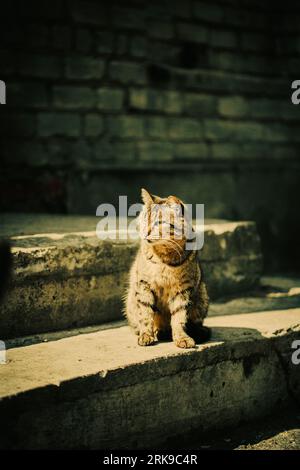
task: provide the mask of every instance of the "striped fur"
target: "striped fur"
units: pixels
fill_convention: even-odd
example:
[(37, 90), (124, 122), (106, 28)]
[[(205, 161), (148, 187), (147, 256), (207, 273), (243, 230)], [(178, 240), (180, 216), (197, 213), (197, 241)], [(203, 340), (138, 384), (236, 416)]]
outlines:
[[(169, 239), (163, 240), (151, 239), (149, 226), (142, 233), (147, 235), (141, 242), (140, 247), (130, 271), (128, 291), (126, 297), (125, 314), (130, 325), (138, 336), (138, 344), (144, 346), (152, 344), (159, 339), (172, 336), (174, 343), (180, 348), (190, 348), (195, 346), (195, 341), (208, 339), (208, 329), (203, 326), (203, 321), (207, 314), (209, 303), (207, 292), (196, 251), (185, 251), (186, 238), (182, 235), (182, 239), (174, 238), (174, 232), (171, 226)], [(174, 202), (184, 205), (175, 195), (164, 199), (149, 194), (146, 190), (142, 190), (142, 195), (144, 207), (142, 216), (146, 216), (153, 203), (173, 207)], [(160, 230), (164, 221), (160, 220), (158, 225)], [(172, 225), (178, 223), (174, 218)], [(181, 216), (182, 224), (185, 216)]]

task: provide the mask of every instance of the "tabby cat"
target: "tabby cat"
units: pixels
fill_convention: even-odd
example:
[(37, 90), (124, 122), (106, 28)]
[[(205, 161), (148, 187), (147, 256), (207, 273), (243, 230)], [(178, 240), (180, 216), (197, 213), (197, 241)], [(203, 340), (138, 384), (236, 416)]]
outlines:
[(187, 250), (185, 245), (189, 237), (185, 234), (193, 232), (193, 227), (188, 227), (190, 231), (183, 232), (183, 227), (188, 223), (183, 202), (175, 196), (164, 198), (149, 194), (146, 190), (142, 188), (142, 198), (144, 205), (140, 217), (139, 227), (141, 238), (140, 247), (130, 271), (128, 291), (126, 295), (125, 314), (131, 327), (138, 336), (138, 344), (142, 346), (150, 345), (160, 339), (165, 339), (172, 336), (174, 343), (181, 348), (194, 348), (196, 343), (209, 339), (209, 329), (203, 326), (203, 321), (207, 314), (209, 302), (206, 286), (204, 282), (196, 250)]

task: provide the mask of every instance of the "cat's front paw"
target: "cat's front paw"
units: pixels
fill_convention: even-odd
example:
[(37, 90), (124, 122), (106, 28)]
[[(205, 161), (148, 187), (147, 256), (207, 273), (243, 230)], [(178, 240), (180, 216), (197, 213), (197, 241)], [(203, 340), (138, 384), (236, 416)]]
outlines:
[(154, 336), (151, 335), (147, 333), (141, 333), (138, 339), (138, 344), (141, 346), (148, 346), (154, 344), (155, 340)]
[(175, 341), (175, 345), (178, 347), (183, 348), (193, 348), (195, 347), (195, 343), (194, 339), (188, 336), (184, 336), (186, 337), (181, 337), (176, 339)]

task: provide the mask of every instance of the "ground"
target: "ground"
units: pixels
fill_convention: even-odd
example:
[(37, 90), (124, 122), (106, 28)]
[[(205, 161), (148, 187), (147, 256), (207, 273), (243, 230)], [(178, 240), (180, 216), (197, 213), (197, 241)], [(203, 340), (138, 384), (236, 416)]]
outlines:
[(300, 406), (296, 405), (286, 410), (282, 410), (274, 416), (270, 416), (254, 422), (239, 426), (233, 430), (231, 429), (204, 437), (199, 437), (198, 431), (193, 431), (192, 435), (181, 437), (175, 440), (175, 445), (169, 441), (163, 447), (167, 448), (172, 447), (189, 449), (214, 450), (296, 450), (300, 450)]

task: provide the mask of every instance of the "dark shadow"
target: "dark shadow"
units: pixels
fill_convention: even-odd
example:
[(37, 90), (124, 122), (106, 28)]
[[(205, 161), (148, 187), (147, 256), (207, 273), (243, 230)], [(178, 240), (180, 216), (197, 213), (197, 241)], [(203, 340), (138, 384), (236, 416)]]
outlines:
[[(300, 408), (296, 406), (292, 406), (276, 412), (276, 417), (272, 414), (248, 423), (242, 423), (233, 429), (232, 427), (203, 433), (203, 431), (195, 429), (190, 433), (173, 438), (164, 443), (161, 449), (188, 449), (211, 450), (248, 450), (259, 444), (259, 450), (286, 450), (292, 448), (295, 450), (300, 448), (300, 441), (296, 442), (293, 448), (288, 435), (289, 431), (297, 431), (300, 427)], [(262, 442), (270, 439), (270, 442)]]

